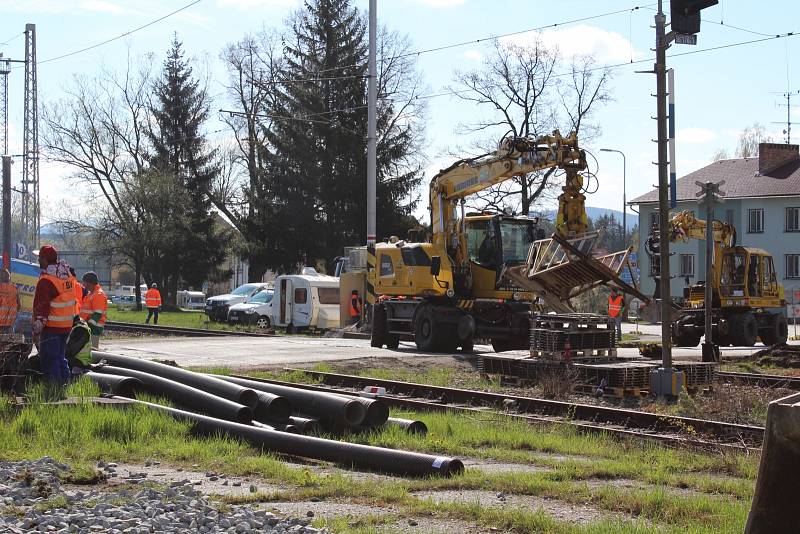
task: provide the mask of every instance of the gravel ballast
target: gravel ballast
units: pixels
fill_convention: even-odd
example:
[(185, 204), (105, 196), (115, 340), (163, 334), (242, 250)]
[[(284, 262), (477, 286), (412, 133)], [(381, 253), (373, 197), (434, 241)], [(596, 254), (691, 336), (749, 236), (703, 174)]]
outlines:
[[(65, 492), (61, 486), (61, 480), (70, 470), (69, 466), (60, 463), (49, 457), (33, 461), (0, 462), (0, 532), (48, 532), (89, 534), (95, 532), (134, 534), (161, 532), (235, 533), (240, 534), (257, 532), (310, 534), (315, 533), (327, 533), (328, 529), (318, 529), (310, 526), (311, 518), (281, 518), (263, 510), (254, 510), (246, 506), (225, 506), (224, 511), (203, 497), (190, 480), (172, 482), (166, 487), (148, 487), (118, 488), (111, 491), (83, 491)], [(103, 463), (102, 469), (113, 477), (115, 465)]]

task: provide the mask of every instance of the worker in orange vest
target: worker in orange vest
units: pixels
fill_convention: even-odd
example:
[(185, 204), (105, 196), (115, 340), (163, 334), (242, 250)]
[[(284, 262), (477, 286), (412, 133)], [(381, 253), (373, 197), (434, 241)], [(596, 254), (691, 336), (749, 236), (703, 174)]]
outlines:
[(99, 349), (99, 338), (103, 335), (107, 312), (107, 297), (99, 283), (98, 275), (94, 271), (89, 271), (83, 275), (82, 279), (88, 291), (87, 295), (83, 299), (80, 316), (89, 325), (91, 332), (91, 344), (92, 348)]
[(622, 337), (621, 325), (625, 311), (625, 303), (623, 294), (618, 294), (616, 288), (612, 287), (610, 295), (608, 298), (608, 314), (615, 320), (617, 341), (621, 341)]
[(350, 324), (357, 324), (360, 319), (361, 312), (362, 302), (358, 294), (358, 291), (354, 289), (351, 294), (350, 307)]
[(145, 302), (148, 312), (146, 320), (146, 324), (148, 324), (152, 316), (154, 319), (154, 324), (157, 325), (158, 321), (158, 315), (159, 309), (162, 303), (161, 296), (156, 283), (152, 283), (150, 289), (147, 290), (145, 294)]
[(63, 260), (59, 261), (57, 251), (52, 245), (44, 245), (38, 252), (38, 256), (41, 273), (35, 289), (32, 314), (32, 326), (33, 340), (38, 349), (42, 372), (47, 380), (58, 385), (64, 385), (70, 376), (70, 372), (65, 353), (67, 338), (72, 328), (75, 317), (76, 303), (74, 283), (67, 264)]
[(75, 316), (80, 315), (81, 308), (84, 297), (86, 293), (82, 284), (78, 281), (75, 269), (70, 266), (69, 271), (74, 282), (76, 301), (76, 307)]
[(17, 288), (11, 281), (11, 277), (10, 272), (5, 268), (0, 271), (0, 335), (12, 335), (20, 305), (20, 299)]

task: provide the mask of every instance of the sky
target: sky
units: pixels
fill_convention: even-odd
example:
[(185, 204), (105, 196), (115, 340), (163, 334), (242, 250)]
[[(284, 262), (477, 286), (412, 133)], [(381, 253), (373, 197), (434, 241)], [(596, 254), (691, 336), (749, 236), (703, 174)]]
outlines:
[[(598, 191), (587, 198), (587, 205), (622, 210), (623, 164), (620, 154), (599, 151), (600, 147), (622, 151), (626, 157), (626, 191), (628, 201), (650, 190), (657, 181), (655, 136), (655, 76), (635, 72), (652, 68), (654, 1), (614, 0), (378, 0), (378, 23), (409, 37), (415, 50), (425, 50), (466, 41), (483, 41), (418, 55), (418, 66), (426, 82), (426, 94), (438, 93), (453, 85), (453, 73), (479, 67), (491, 49), (491, 36), (555, 25), (541, 32), (546, 42), (557, 44), (562, 55), (593, 54), (600, 65), (613, 65), (610, 91), (613, 97), (594, 117), (602, 133), (583, 146), (597, 159)], [(22, 32), (26, 23), (36, 23), (40, 104), (63, 96), (63, 87), (76, 75), (93, 77), (103, 68), (119, 68), (128, 53), (164, 56), (176, 32), (188, 55), (208, 66), (211, 95), (224, 91), (225, 73), (219, 55), (224, 46), (262, 28), (283, 28), (287, 15), (300, 6), (300, 0), (202, 0), (189, 8), (123, 38), (63, 59), (47, 60), (118, 36), (188, 4), (189, 0), (0, 0), (0, 50), (7, 58), (24, 59)], [(763, 124), (775, 142), (785, 142), (786, 102), (780, 93), (800, 90), (800, 68), (794, 66), (800, 58), (800, 36), (706, 51), (702, 50), (800, 30), (800, 4), (794, 0), (772, 0), (768, 3), (745, 0), (721, 0), (719, 5), (703, 11), (703, 23), (697, 46), (673, 45), (668, 54), (668, 66), (675, 70), (677, 169), (679, 177), (709, 163), (720, 148), (734, 152), (740, 131), (756, 122)], [(450, 95), (429, 99), (426, 126), (426, 179), (453, 160), (448, 151), (466, 140), (456, 132), (458, 124), (474, 119), (478, 110)], [(65, 198), (80, 203), (97, 198), (69, 181), (69, 169), (41, 162), (42, 223), (50, 220)], [(21, 153), (23, 72), (14, 68), (9, 77), (10, 153)], [(212, 142), (222, 140), (227, 134), (216, 116), (206, 126)], [(800, 121), (799, 94), (790, 109), (791, 119)], [(16, 187), (21, 175), (21, 158), (15, 158), (14, 177)], [(220, 95), (211, 109), (232, 108)], [(521, 44), (532, 37), (529, 32), (510, 38)], [(358, 9), (367, 10), (369, 0), (353, 0)], [(800, 125), (791, 141), (800, 142)], [(417, 214), (426, 213), (424, 199)], [(596, 16), (622, 10), (614, 15)]]

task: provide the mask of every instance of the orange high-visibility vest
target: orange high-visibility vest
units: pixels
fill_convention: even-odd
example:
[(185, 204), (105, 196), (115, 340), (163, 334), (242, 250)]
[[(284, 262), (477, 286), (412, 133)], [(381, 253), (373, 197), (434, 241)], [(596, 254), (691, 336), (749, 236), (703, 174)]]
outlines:
[(76, 309), (76, 315), (79, 315), (81, 310), (83, 298), (84, 298), (83, 291), (83, 285), (75, 278), (71, 278), (75, 285)]
[(46, 327), (53, 328), (58, 328), (71, 329), (73, 325), (73, 321), (75, 316), (76, 306), (74, 283), (72, 279), (63, 280), (55, 276), (47, 274), (42, 274), (41, 277), (50, 281), (54, 286), (58, 292), (58, 296), (51, 301)]
[(10, 283), (0, 283), (0, 327), (6, 327), (13, 326), (16, 320), (18, 309), (18, 294), (16, 286)]
[(146, 291), (145, 297), (146, 308), (156, 308), (161, 306), (161, 296), (159, 291), (155, 288), (151, 288)]
[(359, 300), (357, 296), (353, 295), (351, 299), (350, 306), (350, 317), (352, 318), (360, 316), (359, 305)]
[(106, 295), (99, 284), (97, 284), (94, 290), (86, 295), (83, 300), (80, 314), (81, 318), (88, 322), (95, 313), (100, 313), (101, 317), (97, 323), (98, 326), (102, 326), (106, 323), (107, 307), (107, 299)]
[(623, 305), (623, 296), (619, 295), (616, 298), (608, 297), (608, 310), (609, 316), (616, 318), (620, 313), (622, 309)]

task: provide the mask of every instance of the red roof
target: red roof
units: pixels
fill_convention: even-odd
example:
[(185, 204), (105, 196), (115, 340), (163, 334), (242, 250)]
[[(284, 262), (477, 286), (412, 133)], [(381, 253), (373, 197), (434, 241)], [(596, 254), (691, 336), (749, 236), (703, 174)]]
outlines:
[[(758, 175), (759, 158), (751, 158), (723, 160), (712, 163), (677, 180), (677, 199), (681, 201), (697, 199), (696, 194), (700, 188), (694, 183), (710, 181), (716, 183), (725, 179), (725, 183), (721, 188), (727, 198), (744, 198), (800, 195), (800, 160), (794, 160), (765, 175)], [(658, 202), (658, 189), (653, 190), (632, 200), (630, 204)]]

